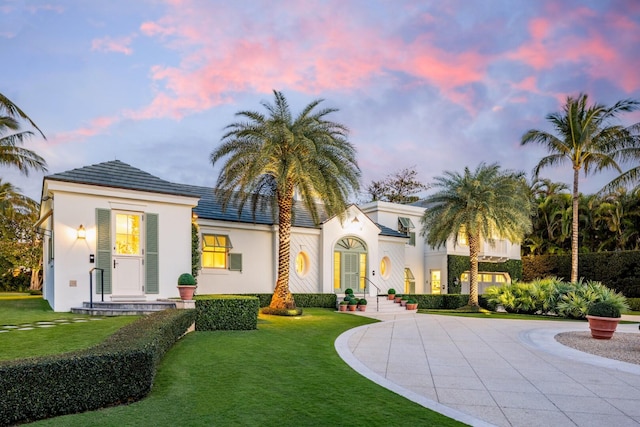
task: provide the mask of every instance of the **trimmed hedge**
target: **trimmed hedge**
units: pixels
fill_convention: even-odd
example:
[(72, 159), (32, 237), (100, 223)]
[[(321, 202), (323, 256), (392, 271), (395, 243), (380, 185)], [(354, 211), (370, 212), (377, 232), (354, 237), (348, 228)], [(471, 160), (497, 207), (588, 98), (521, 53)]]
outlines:
[[(448, 291), (452, 294), (462, 291), (460, 282), (456, 287), (455, 279), (460, 277), (462, 273), (470, 270), (470, 256), (448, 255), (447, 257)], [(479, 272), (508, 272), (512, 280), (522, 280), (523, 274), (523, 261), (510, 259), (504, 262), (500, 263), (479, 262), (478, 268)]]
[[(619, 251), (615, 252), (579, 253), (578, 263), (579, 276), (586, 281), (598, 281), (615, 290), (622, 293), (627, 297), (640, 297), (640, 251)], [(527, 281), (552, 276), (566, 279), (570, 279), (571, 261), (571, 255), (532, 255), (523, 257), (523, 280)]]
[(163, 356), (194, 322), (195, 310), (177, 310), (173, 309), (152, 314), (124, 327), (101, 343), (88, 349), (58, 355), (4, 362), (0, 363), (0, 389), (3, 393), (0, 403), (0, 425), (4, 426), (72, 413), (82, 412), (134, 401), (145, 397), (151, 389), (158, 363)]
[[(336, 308), (337, 304), (337, 296), (334, 294), (300, 293), (294, 293), (293, 296), (297, 307), (301, 307), (306, 308), (310, 307), (327, 308)], [(272, 297), (271, 293), (267, 294), (242, 294), (248, 296), (256, 296), (259, 300), (260, 307), (266, 307), (270, 305)]]
[(259, 307), (259, 299), (253, 296), (231, 295), (205, 295), (196, 297), (196, 331), (202, 331), (225, 330), (253, 330), (257, 329), (257, 322)]
[[(467, 305), (469, 301), (469, 294), (412, 294), (408, 296), (417, 302), (419, 309), (456, 309)], [(479, 303), (482, 308), (487, 308), (487, 301), (481, 294), (479, 297)]]

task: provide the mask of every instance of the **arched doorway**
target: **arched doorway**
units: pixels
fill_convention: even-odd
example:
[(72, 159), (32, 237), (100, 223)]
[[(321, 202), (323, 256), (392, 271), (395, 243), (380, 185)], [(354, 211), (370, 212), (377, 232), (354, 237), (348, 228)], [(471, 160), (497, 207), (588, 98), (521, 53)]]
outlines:
[(347, 288), (351, 288), (356, 292), (361, 292), (365, 289), (367, 273), (367, 249), (365, 243), (359, 239), (354, 237), (345, 237), (337, 242), (334, 249), (334, 292), (339, 293), (343, 293)]

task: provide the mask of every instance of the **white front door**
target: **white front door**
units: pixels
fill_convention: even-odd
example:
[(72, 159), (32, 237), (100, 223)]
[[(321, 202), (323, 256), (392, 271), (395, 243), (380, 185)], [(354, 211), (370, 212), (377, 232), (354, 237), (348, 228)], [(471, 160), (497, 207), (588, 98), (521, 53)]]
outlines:
[(116, 212), (113, 216), (113, 225), (114, 235), (112, 239), (114, 243), (113, 248), (113, 295), (120, 296), (131, 296), (144, 294), (143, 264), (144, 254), (142, 226), (143, 222), (143, 218), (141, 213), (122, 212)]

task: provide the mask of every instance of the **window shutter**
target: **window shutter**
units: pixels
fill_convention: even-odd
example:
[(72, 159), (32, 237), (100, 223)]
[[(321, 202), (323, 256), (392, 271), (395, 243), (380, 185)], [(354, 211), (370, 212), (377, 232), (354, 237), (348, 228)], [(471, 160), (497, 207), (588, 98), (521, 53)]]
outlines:
[(145, 234), (146, 238), (145, 251), (145, 276), (146, 280), (145, 293), (150, 294), (159, 294), (159, 256), (158, 233), (158, 214), (151, 214), (147, 213), (145, 216)]
[(242, 272), (242, 254), (236, 253), (230, 253), (229, 256), (229, 270), (232, 271), (238, 271)]
[(409, 234), (409, 238), (408, 245), (413, 246), (417, 245), (416, 244), (416, 233), (414, 232), (410, 232)]
[(96, 253), (97, 251), (96, 267), (102, 269), (103, 279), (103, 283), (97, 273), (96, 276), (96, 293), (102, 293), (101, 284), (104, 283), (104, 293), (110, 294), (112, 292), (111, 283), (112, 272), (111, 259), (112, 252), (111, 247), (111, 211), (107, 209), (96, 209)]

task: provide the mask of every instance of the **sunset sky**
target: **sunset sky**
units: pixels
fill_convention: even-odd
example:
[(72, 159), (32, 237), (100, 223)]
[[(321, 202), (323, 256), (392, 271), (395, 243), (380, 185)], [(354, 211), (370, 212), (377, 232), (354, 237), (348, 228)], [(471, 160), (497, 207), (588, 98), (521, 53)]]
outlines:
[[(504, 167), (529, 172), (545, 153), (540, 147), (520, 147), (520, 136), (530, 128), (550, 130), (544, 116), (560, 110), (566, 96), (587, 92), (591, 99), (608, 105), (625, 98), (640, 99), (640, 1), (636, 0), (449, 0), (445, 1), (357, 0), (316, 1), (66, 0), (0, 0), (0, 54), (4, 61), (0, 77), (0, 91), (22, 108), (47, 135), (47, 141), (34, 137), (26, 146), (46, 158), (51, 173), (117, 159), (173, 182), (212, 186), (217, 176), (208, 158), (238, 110), (261, 110), (260, 101), (272, 101), (272, 89), (283, 91), (295, 112), (317, 97), (325, 99), (323, 106), (341, 110), (330, 117), (350, 128), (350, 139), (357, 147), (363, 185), (405, 167), (415, 167), (424, 183), (446, 170), (457, 171), (486, 162), (498, 162)], [(0, 177), (19, 186), (29, 196), (39, 200), (43, 174), (32, 174), (27, 178), (2, 167)], [(600, 174), (582, 180), (582, 191), (596, 192), (613, 174)], [(569, 184), (572, 170), (568, 164), (563, 168), (543, 170), (542, 176)], [(624, 115), (622, 124), (640, 123), (640, 112)]]

